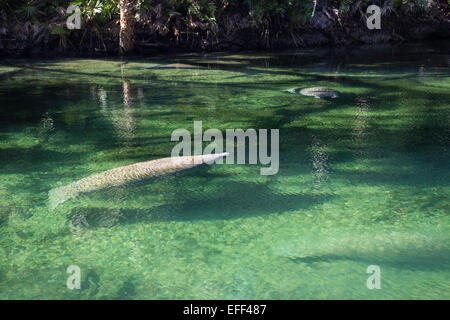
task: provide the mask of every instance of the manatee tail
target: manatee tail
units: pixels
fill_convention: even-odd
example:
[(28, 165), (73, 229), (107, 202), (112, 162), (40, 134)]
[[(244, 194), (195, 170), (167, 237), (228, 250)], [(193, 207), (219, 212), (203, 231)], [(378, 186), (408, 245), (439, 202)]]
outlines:
[(78, 194), (74, 188), (72, 184), (70, 184), (65, 186), (54, 188), (49, 191), (49, 205), (51, 210), (53, 210), (60, 204), (68, 200), (77, 196)]

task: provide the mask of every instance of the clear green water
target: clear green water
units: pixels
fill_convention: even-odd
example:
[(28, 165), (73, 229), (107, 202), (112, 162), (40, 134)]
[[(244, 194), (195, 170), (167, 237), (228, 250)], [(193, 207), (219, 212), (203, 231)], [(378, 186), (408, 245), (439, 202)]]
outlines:
[[(347, 52), (335, 55), (322, 50), (267, 54), (197, 56), (189, 55), (127, 61), (112, 60), (4, 61), (0, 67), (0, 299), (414, 299), (450, 299), (449, 143), (450, 139), (450, 79), (448, 47), (442, 48), (418, 46)], [(202, 120), (204, 129), (280, 128), (280, 170), (276, 176), (260, 176), (258, 165), (215, 165), (138, 184), (85, 195), (67, 202), (51, 212), (47, 206), (49, 190), (95, 173), (131, 163), (169, 156), (174, 143), (169, 138), (175, 128), (193, 129), (193, 120)], [(283, 88), (326, 86), (342, 92), (340, 99), (324, 100), (284, 93)], [(79, 265), (82, 277), (81, 290), (66, 289), (68, 265)], [(369, 290), (366, 286), (368, 265), (381, 266), (381, 289)], [(160, 66), (176, 62), (198, 66), (193, 68), (166, 68)]]

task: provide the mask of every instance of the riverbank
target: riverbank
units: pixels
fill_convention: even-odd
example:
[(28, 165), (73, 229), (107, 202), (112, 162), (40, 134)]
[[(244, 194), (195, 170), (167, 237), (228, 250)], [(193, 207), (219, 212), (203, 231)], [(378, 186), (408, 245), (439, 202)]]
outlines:
[[(295, 20), (288, 18), (288, 14), (267, 16), (261, 13), (257, 24), (253, 9), (241, 7), (217, 10), (214, 20), (174, 15), (166, 12), (158, 6), (141, 9), (136, 13), (134, 40), (135, 54), (144, 54), (195, 52), (241, 51), (250, 50), (276, 50), (319, 47), (345, 47), (363, 44), (398, 43), (425, 40), (445, 39), (450, 37), (449, 7), (447, 1), (438, 1), (428, 8), (394, 8), (385, 5), (381, 7), (381, 29), (368, 30), (366, 23), (365, 7), (359, 1), (354, 7), (344, 10), (339, 1), (318, 0), (313, 14)], [(63, 9), (60, 14), (45, 24), (28, 21), (21, 22), (8, 16), (6, 11), (1, 11), (0, 57), (39, 57), (114, 56), (118, 53), (120, 27), (117, 20), (112, 20), (101, 25), (87, 21), (80, 30), (64, 30), (65, 18)]]

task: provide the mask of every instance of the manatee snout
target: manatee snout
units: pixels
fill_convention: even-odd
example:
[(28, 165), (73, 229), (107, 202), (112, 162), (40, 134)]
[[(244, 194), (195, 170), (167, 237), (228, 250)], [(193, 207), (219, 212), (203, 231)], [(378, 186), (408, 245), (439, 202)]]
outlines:
[(228, 152), (223, 152), (225, 153), (216, 154), (212, 154), (204, 155), (203, 157), (203, 161), (208, 164), (212, 164), (213, 163), (217, 160), (224, 158), (225, 158), (231, 154)]

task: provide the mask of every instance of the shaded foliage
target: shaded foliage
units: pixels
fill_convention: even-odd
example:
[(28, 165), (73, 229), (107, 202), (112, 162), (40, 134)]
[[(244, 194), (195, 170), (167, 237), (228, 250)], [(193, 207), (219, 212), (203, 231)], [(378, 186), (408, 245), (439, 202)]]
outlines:
[[(416, 30), (406, 30), (405, 21), (417, 25), (425, 18), (432, 24), (439, 24), (442, 20), (448, 27), (448, 1), (438, 0), (283, 0), (137, 0), (136, 5), (136, 21), (134, 43), (142, 48), (152, 48), (164, 46), (173, 47), (183, 47), (187, 49), (216, 50), (229, 48), (228, 43), (242, 47), (252, 47), (271, 48), (283, 46), (296, 47), (312, 44), (319, 45), (328, 42), (332, 44), (343, 44), (347, 36), (351, 41), (370, 42), (383, 42), (406, 38), (400, 33), (417, 33)], [(24, 41), (23, 48), (15, 51), (32, 51), (39, 47), (44, 51), (57, 47), (59, 51), (110, 52), (117, 52), (120, 27), (119, 22), (120, 15), (119, 0), (80, 0), (76, 1), (62, 0), (0, 0), (0, 50), (14, 47), (13, 40)], [(366, 9), (371, 4), (379, 5), (385, 22), (382, 36), (378, 35), (368, 40), (367, 36), (355, 34), (351, 29), (365, 29)], [(66, 10), (70, 4), (80, 6), (83, 25), (82, 30), (67, 30), (65, 23), (68, 16)]]

